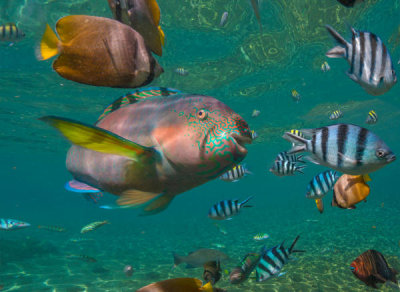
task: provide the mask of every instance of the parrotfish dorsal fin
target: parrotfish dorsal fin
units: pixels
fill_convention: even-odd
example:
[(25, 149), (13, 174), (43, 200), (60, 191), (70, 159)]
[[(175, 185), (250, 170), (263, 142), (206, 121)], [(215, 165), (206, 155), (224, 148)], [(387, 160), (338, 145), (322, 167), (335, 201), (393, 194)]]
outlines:
[(112, 112), (118, 109), (134, 103), (140, 100), (145, 99), (150, 97), (161, 96), (167, 96), (181, 93), (181, 91), (174, 89), (170, 88), (158, 87), (151, 87), (145, 88), (137, 89), (125, 95), (120, 97), (108, 106), (107, 107), (100, 116), (96, 123), (96, 124), (106, 116)]

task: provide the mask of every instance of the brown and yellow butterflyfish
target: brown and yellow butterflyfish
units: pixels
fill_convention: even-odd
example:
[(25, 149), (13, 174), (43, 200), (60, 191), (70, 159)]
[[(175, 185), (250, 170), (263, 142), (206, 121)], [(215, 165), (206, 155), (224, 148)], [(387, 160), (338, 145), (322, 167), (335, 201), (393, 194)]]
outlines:
[(371, 181), (369, 175), (353, 175), (343, 174), (336, 183), (334, 187), (334, 192), (332, 202), (332, 206), (336, 206), (340, 208), (351, 209), (355, 209), (355, 205), (360, 202), (364, 200), (365, 201), (370, 192), (370, 188), (366, 182)]
[(115, 19), (124, 23), (130, 26), (140, 34), (144, 39), (146, 46), (157, 55), (162, 56), (162, 47), (164, 44), (165, 35), (160, 25), (160, 18), (161, 16), (160, 9), (156, 0), (108, 0), (112, 12)]
[(153, 283), (139, 289), (135, 292), (170, 292), (174, 291), (175, 292), (210, 292), (214, 291), (212, 285), (208, 282), (207, 284), (203, 285), (201, 280), (194, 278), (175, 278)]
[(61, 18), (55, 26), (59, 39), (48, 24), (36, 53), (38, 59), (45, 60), (59, 54), (58, 58), (53, 63), (53, 69), (64, 78), (77, 82), (97, 86), (135, 88), (148, 84), (163, 72), (162, 68), (154, 58), (146, 46), (142, 36), (132, 28), (115, 20), (100, 17), (81, 15), (72, 15)]

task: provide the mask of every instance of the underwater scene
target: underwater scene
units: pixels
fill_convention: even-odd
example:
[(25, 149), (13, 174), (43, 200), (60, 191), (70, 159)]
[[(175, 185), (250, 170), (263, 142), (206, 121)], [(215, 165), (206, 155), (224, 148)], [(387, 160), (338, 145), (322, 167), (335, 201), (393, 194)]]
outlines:
[(400, 153), (400, 88), (397, 80), (400, 69), (400, 0), (0, 0), (0, 160), (1, 192), (0, 215), (0, 291), (127, 291), (150, 292), (234, 291), (400, 291), (400, 194), (398, 184), (400, 169), (397, 157)]

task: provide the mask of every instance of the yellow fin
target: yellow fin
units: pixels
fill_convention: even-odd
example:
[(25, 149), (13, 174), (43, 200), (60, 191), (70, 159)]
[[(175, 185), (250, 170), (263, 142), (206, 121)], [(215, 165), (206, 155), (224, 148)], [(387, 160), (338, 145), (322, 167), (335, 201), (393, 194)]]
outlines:
[(152, 148), (144, 147), (108, 131), (97, 127), (88, 125), (69, 119), (52, 116), (46, 116), (39, 119), (59, 130), (69, 141), (78, 146), (99, 152), (124, 156), (136, 161), (142, 156), (152, 156), (155, 152)]
[(146, 192), (138, 190), (128, 190), (124, 192), (123, 192), (119, 199), (117, 200), (117, 204), (120, 205), (130, 205), (130, 207), (135, 207), (147, 203), (160, 195), (157, 193)]
[(159, 27), (158, 25), (158, 29), (161, 42), (162, 46), (165, 46), (165, 35), (160, 25)]
[(367, 182), (372, 181), (372, 180), (369, 175), (370, 174), (366, 174), (362, 176), (364, 177), (363, 178), (365, 182)]
[(40, 44), (36, 51), (36, 57), (40, 60), (45, 60), (50, 58), (56, 55), (60, 52), (59, 47), (60, 41), (55, 33), (47, 23), (46, 25), (46, 29), (44, 33)]
[(156, 26), (158, 26), (160, 21), (160, 9), (156, 0), (147, 0), (147, 5), (150, 10), (150, 11), (152, 15), (153, 20)]
[(209, 292), (213, 292), (213, 288), (210, 282), (207, 283), (200, 288), (201, 291)]
[(322, 199), (317, 199), (315, 200), (317, 208), (321, 214), (323, 213), (324, 209), (324, 207)]
[(150, 204), (148, 204), (144, 209), (144, 211), (143, 215), (152, 215), (160, 212), (166, 209), (174, 197), (174, 196), (163, 194), (148, 203)]

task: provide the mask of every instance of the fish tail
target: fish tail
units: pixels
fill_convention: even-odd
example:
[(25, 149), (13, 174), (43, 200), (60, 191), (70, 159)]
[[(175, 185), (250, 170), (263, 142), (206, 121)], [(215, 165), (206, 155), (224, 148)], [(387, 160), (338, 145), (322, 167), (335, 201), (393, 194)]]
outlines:
[(288, 251), (289, 251), (289, 254), (295, 252), (304, 252), (306, 251), (299, 250), (295, 250), (293, 249), (298, 240), (300, 236), (301, 235), (298, 235), (293, 242)]
[(61, 41), (60, 41), (55, 33), (47, 23), (46, 25), (46, 29), (44, 33), (41, 41), (38, 47), (37, 46), (36, 55), (37, 59), (42, 60), (46, 60), (60, 53), (60, 49), (59, 49)]
[(308, 140), (304, 138), (293, 134), (289, 132), (285, 132), (285, 133), (283, 136), (284, 139), (292, 143), (292, 148), (288, 151), (287, 152), (288, 154), (292, 154), (305, 151), (307, 150), (307, 147), (309, 140)]
[(301, 165), (296, 167), (296, 171), (302, 174), (304, 174), (303, 169), (306, 168), (306, 165)]
[[(253, 196), (251, 196), (249, 197), (240, 203), (240, 207), (247, 207), (242, 205), (245, 205), (251, 198), (252, 200)], [(249, 207), (251, 206), (246, 206)]]
[(306, 163), (303, 159), (304, 155), (300, 155), (298, 156), (297, 157), (297, 162), (302, 163)]
[(174, 252), (172, 252), (174, 260), (174, 267), (178, 266), (180, 264), (183, 262), (183, 258)]

